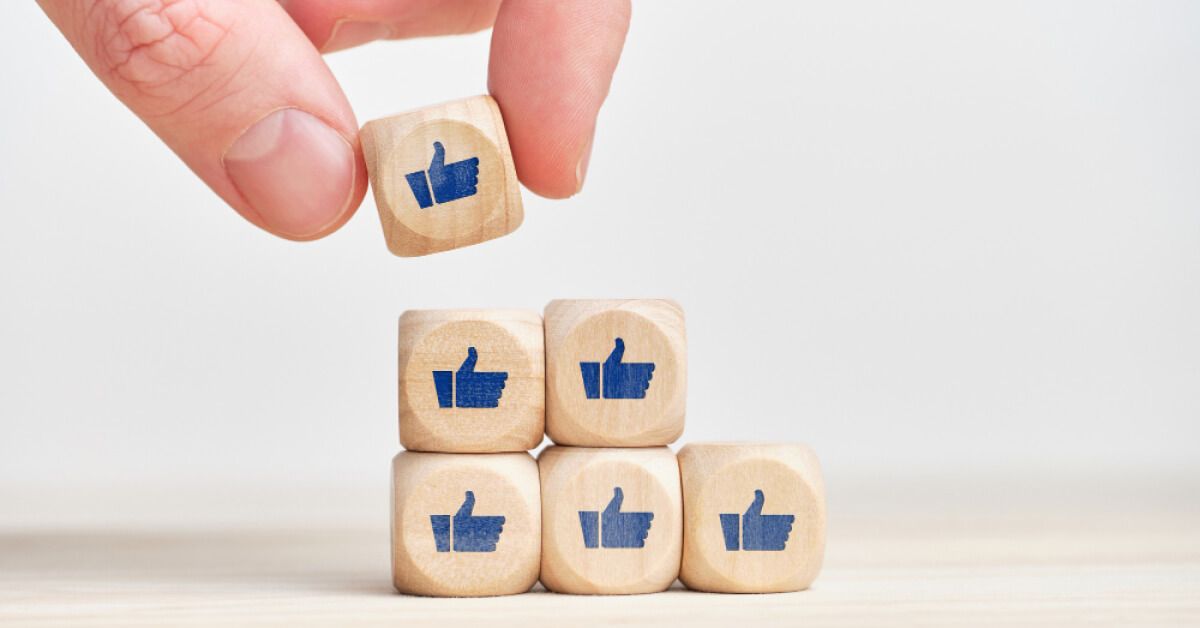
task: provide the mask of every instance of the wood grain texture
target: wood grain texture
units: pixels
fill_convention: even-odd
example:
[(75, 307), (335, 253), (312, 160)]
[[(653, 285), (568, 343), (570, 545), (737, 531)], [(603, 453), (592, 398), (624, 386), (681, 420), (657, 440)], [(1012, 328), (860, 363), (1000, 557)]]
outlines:
[[(541, 528), (540, 498), (536, 463), (528, 453), (470, 454), (448, 454), (401, 452), (393, 460), (392, 523), (392, 580), (397, 591), (410, 594), (440, 596), (493, 596), (527, 592), (537, 580), (540, 560)], [(479, 536), (472, 538), (459, 516), (467, 499), (473, 500), (470, 515), (477, 518), (503, 517), (496, 534), (484, 542), (493, 544), (490, 549), (480, 549)], [(438, 548), (436, 516), (445, 516), (443, 531), (446, 547)], [(464, 537), (473, 547), (460, 542)]]
[[(820, 571), (824, 553), (826, 516), (824, 485), (816, 455), (805, 445), (742, 443), (689, 443), (678, 452), (684, 504), (684, 543), (680, 580), (691, 589), (732, 593), (761, 593), (799, 591), (809, 587)], [(746, 521), (770, 519), (784, 523), (765, 533), (763, 525)], [(763, 540), (773, 532), (779, 538)], [(752, 518), (749, 508), (758, 507)]]
[[(545, 409), (544, 352), (542, 318), (535, 312), (516, 310), (409, 310), (399, 318), (399, 427), (401, 444), (408, 450), (464, 453), (522, 451), (535, 448), (543, 440)], [(463, 407), (460, 397), (466, 388), (458, 372), (472, 348), (477, 358), (471, 370), (478, 373), (506, 373), (494, 407)], [(434, 372), (440, 372), (449, 393), (449, 398), (440, 398)]]
[[(360, 134), (367, 168), (387, 245), (392, 253), (399, 256), (420, 256), (470, 245), (505, 235), (517, 229), (523, 220), (521, 194), (500, 109), (491, 96), (483, 95), (371, 121), (364, 125)], [(446, 165), (478, 158), (478, 169), (473, 194), (446, 202), (436, 199), (436, 204), (424, 207), (406, 176), (428, 171), (434, 158), (436, 141), (444, 148)], [(424, 185), (437, 187), (437, 182), (426, 178)]]
[[(361, 506), (344, 502), (346, 491), (298, 485), (257, 495), (217, 485), (161, 495), (180, 517), (170, 523), (141, 518), (124, 523), (79, 523), (106, 509), (110, 518), (124, 510), (131, 516), (148, 489), (129, 485), (77, 493), (5, 490), (0, 507), (0, 625), (27, 627), (279, 626), (344, 628), (414, 626), (525, 628), (538, 625), (686, 627), (771, 626), (1184, 626), (1200, 624), (1200, 508), (1195, 477), (1090, 473), (1072, 480), (1045, 473), (985, 478), (963, 472), (910, 476), (831, 477), (827, 558), (821, 575), (810, 589), (795, 593), (740, 595), (701, 593), (675, 587), (662, 594), (611, 597), (551, 594), (537, 587), (530, 594), (487, 598), (431, 598), (395, 594), (390, 580), (386, 506), (377, 491), (364, 491)], [(7, 529), (36, 496), (62, 502), (65, 516), (76, 511), (74, 527), (53, 526)], [(277, 506), (291, 514), (266, 515)]]
[[(607, 449), (552, 446), (544, 450), (538, 458), (543, 504), (543, 544), (541, 582), (550, 590), (563, 593), (602, 594), (650, 593), (666, 590), (678, 576), (682, 543), (682, 509), (678, 467), (675, 456), (668, 448)], [(653, 513), (647, 530), (625, 529), (613, 539), (605, 539), (610, 521), (622, 517), (636, 518), (643, 513)], [(581, 522), (581, 513), (595, 513), (598, 525), (592, 548), (587, 546), (587, 534)], [(620, 496), (618, 508), (612, 508), (618, 489)], [(604, 516), (608, 508), (616, 512), (612, 518)]]
[[(686, 401), (687, 363), (685, 320), (682, 308), (674, 301), (654, 299), (627, 300), (554, 300), (545, 308), (547, 401), (546, 427), (548, 436), (559, 445), (603, 447), (645, 447), (666, 445), (675, 441), (683, 432)], [(631, 385), (632, 392), (645, 394), (640, 398), (613, 398), (608, 388), (608, 363), (618, 346), (623, 350), (619, 362), (625, 368), (639, 368), (643, 365), (654, 365), (648, 381)], [(592, 368), (595, 389), (589, 393), (585, 371)]]

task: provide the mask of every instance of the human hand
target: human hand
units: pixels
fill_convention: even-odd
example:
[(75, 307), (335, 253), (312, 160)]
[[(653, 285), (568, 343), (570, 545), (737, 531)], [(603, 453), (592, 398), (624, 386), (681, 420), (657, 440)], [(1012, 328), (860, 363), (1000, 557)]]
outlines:
[(352, 215), (365, 194), (367, 182), (354, 113), (320, 54), (377, 40), (466, 33), (493, 27), (488, 89), (502, 108), (519, 179), (533, 192), (553, 199), (571, 196), (582, 188), (598, 111), (605, 98), (624, 40), (630, 13), (629, 0), (478, 0), (452, 3), (423, 0), (38, 0), (39, 4), (105, 85), (153, 130), (216, 193), (249, 221), (278, 236), (296, 240), (314, 240), (334, 231)]

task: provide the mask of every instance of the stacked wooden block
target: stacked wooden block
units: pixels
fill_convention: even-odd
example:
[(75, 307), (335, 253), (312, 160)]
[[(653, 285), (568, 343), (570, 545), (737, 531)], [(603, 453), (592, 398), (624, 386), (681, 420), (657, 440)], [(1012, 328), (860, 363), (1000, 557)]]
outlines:
[[(559, 300), (547, 305), (544, 319), (535, 312), (504, 310), (408, 311), (400, 318), (400, 440), (405, 449), (393, 459), (392, 553), (394, 586), (402, 593), (442, 596), (499, 595), (526, 592), (539, 580), (552, 592), (593, 594), (651, 593), (665, 590), (678, 578), (697, 591), (774, 592), (806, 589), (820, 570), (824, 544), (825, 511), (822, 479), (815, 456), (802, 444), (689, 444), (676, 455), (667, 446), (683, 433), (686, 395), (686, 341), (683, 311), (668, 300)], [(528, 452), (540, 444), (544, 432), (554, 443), (535, 460)]]

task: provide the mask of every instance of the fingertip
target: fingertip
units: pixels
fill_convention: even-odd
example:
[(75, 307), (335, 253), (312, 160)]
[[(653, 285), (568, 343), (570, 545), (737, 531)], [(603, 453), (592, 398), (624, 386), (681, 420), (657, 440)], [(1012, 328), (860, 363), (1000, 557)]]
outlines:
[(566, 198), (580, 192), (586, 179), (598, 114), (605, 99), (628, 31), (630, 8), (629, 0), (560, 3), (553, 0), (508, 0), (502, 4), (493, 35), (488, 88), (502, 110), (519, 179), (530, 191), (548, 198)]
[(355, 138), (349, 139), (313, 115), (295, 108), (286, 108), (271, 113), (250, 127), (231, 145), (222, 158), (226, 174), (244, 203), (235, 203), (235, 208), (254, 224), (277, 236), (294, 241), (309, 241), (321, 238), (335, 231), (349, 220), (365, 196), (367, 181), (361, 150)]
[(348, 201), (332, 220), (323, 226), (318, 227), (307, 234), (285, 233), (266, 228), (272, 234), (287, 240), (298, 242), (310, 242), (322, 239), (338, 231), (354, 216), (361, 205), (368, 190), (368, 177), (365, 164), (360, 151), (356, 155), (356, 163), (353, 172), (353, 181)]

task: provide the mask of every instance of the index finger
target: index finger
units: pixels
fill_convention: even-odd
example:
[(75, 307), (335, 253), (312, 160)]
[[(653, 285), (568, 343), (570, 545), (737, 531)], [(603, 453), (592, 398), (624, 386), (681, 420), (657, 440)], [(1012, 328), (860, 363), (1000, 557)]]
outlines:
[(630, 0), (579, 0), (565, 3), (558, 0), (504, 0), (495, 19), (489, 68), (489, 90), (501, 108), (519, 178), (533, 192), (549, 198), (565, 198), (581, 190), (589, 161), (598, 112), (606, 97), (625, 39), (631, 14)]

